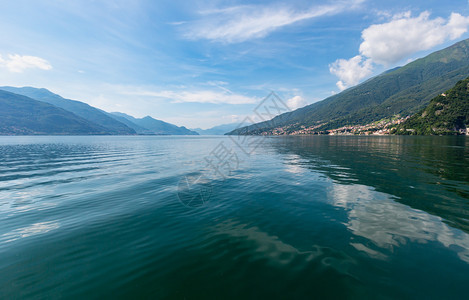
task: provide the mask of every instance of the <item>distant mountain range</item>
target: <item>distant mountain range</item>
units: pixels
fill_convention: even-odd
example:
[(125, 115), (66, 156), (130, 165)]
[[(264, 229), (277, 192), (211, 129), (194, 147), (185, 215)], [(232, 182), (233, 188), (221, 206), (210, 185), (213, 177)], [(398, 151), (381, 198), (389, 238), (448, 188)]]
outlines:
[(46, 134), (50, 135), (61, 134), (65, 135), (86, 134), (107, 134), (109, 130), (63, 109), (44, 102), (38, 101), (25, 96), (12, 93), (6, 91), (0, 90), (0, 135), (25, 135)]
[(408, 116), (416, 113), (426, 106), (435, 95), (441, 94), (469, 75), (469, 39), (457, 43), (450, 47), (433, 53), (425, 57), (412, 62), (402, 67), (387, 71), (356, 86), (323, 100), (293, 111), (279, 115), (271, 120), (234, 130), (228, 134), (272, 134), (274, 130), (279, 128), (287, 134), (303, 128), (312, 128), (317, 132), (337, 128), (348, 125), (365, 125), (385, 118), (389, 118), (397, 115)]
[(148, 116), (139, 119), (126, 114), (117, 112), (114, 112), (110, 114), (118, 120), (128, 124), (139, 134), (152, 134), (165, 135), (169, 134), (174, 135), (198, 135), (198, 133), (190, 130), (183, 126), (179, 127), (175, 125), (159, 120), (153, 119), (152, 117)]
[(123, 113), (108, 113), (79, 101), (66, 99), (45, 89), (29, 87), (0, 87), (1, 118), (0, 123), (0, 134), (4, 135), (27, 134), (84, 134), (126, 135), (139, 134), (170, 135), (197, 135), (197, 133), (181, 127), (148, 117), (137, 119)]
[(469, 77), (464, 80), (460, 81), (451, 89), (431, 100), (428, 106), (414, 115), (396, 128), (393, 133), (401, 134), (422, 135), (436, 135), (459, 134), (468, 134), (469, 118)]
[(220, 125), (207, 129), (202, 129), (198, 128), (194, 129), (190, 129), (201, 135), (223, 135), (236, 129), (239, 125), (239, 123), (232, 123), (230, 124), (226, 124)]
[(110, 117), (104, 112), (85, 103), (78, 101), (66, 99), (43, 88), (40, 89), (31, 87), (24, 87), (20, 88), (12, 87), (0, 87), (0, 90), (8, 91), (14, 93), (26, 96), (36, 100), (48, 103), (66, 110), (73, 113), (78, 116), (103, 127), (107, 129), (107, 134), (120, 134), (124, 135), (133, 134), (137, 134), (134, 130)]

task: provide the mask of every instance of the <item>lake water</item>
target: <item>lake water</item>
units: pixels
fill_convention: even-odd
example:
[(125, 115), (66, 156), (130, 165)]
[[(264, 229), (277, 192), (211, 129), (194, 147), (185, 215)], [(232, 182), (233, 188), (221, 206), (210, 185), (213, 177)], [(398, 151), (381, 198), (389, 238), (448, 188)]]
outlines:
[(468, 299), (469, 291), (469, 137), (332, 137), (326, 136), (249, 138), (140, 136), (118, 137), (45, 137), (0, 137), (0, 298), (137, 298), (169, 299), (374, 298)]

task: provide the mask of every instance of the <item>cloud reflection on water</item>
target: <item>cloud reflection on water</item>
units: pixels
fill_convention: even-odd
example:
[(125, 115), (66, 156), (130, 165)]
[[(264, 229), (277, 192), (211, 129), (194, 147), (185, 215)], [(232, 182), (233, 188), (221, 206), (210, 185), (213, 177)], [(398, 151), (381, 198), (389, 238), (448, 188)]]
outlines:
[(347, 211), (348, 221), (345, 225), (353, 234), (370, 240), (377, 248), (373, 249), (362, 244), (351, 243), (356, 249), (367, 253), (371, 256), (384, 258), (386, 251), (393, 251), (395, 247), (405, 245), (408, 241), (422, 243), (433, 241), (439, 242), (446, 247), (456, 249), (459, 259), (469, 263), (469, 235), (445, 224), (441, 218), (407, 206), (394, 201), (391, 195), (375, 191), (373, 188), (363, 185), (345, 185), (334, 183), (331, 188), (329, 198), (334, 206), (341, 207)]

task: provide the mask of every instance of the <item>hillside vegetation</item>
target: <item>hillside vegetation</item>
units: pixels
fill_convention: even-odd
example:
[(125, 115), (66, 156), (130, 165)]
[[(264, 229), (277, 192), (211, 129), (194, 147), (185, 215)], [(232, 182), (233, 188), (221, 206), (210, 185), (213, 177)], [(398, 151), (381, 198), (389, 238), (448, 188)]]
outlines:
[(469, 123), (469, 77), (464, 80), (460, 81), (451, 89), (431, 100), (428, 106), (414, 115), (405, 122), (397, 127), (393, 132), (399, 134), (431, 135), (462, 134), (466, 134)]

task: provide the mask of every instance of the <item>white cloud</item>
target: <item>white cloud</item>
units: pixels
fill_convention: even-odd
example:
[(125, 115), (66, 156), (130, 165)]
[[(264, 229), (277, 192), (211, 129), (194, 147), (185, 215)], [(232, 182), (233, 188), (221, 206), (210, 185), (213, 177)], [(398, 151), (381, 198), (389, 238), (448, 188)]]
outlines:
[(359, 83), (361, 79), (365, 78), (372, 74), (373, 67), (372, 65), (372, 61), (361, 56), (362, 55), (358, 55), (348, 60), (344, 59), (337, 59), (334, 63), (330, 64), (329, 69), (331, 73), (337, 76), (340, 80), (336, 83), (338, 87), (341, 91), (351, 86), (355, 85)]
[(267, 6), (253, 5), (248, 5), (231, 7), (220, 9), (216, 9), (200, 12), (203, 18), (193, 23), (189, 23), (184, 27), (186, 31), (184, 36), (189, 39), (205, 39), (230, 43), (235, 43), (257, 38), (261, 38), (282, 27), (304, 20), (311, 19), (327, 15), (332, 15), (337, 14), (347, 9), (353, 9), (365, 0), (351, 0), (349, 1), (339, 1), (334, 4), (312, 7), (308, 10), (300, 11), (289, 7), (274, 5)]
[(33, 56), (29, 56), (25, 55), (23, 56), (16, 54), (9, 54), (7, 59), (3, 59), (0, 55), (0, 67), (6, 67), (10, 72), (19, 73), (23, 72), (26, 69), (32, 68), (36, 68), (44, 70), (49, 70), (53, 68), (48, 61), (42, 58)]
[(305, 106), (308, 104), (306, 100), (303, 97), (299, 96), (295, 96), (287, 100), (287, 106), (292, 110), (294, 110)]
[(469, 25), (469, 17), (464, 17), (457, 13), (452, 13), (448, 20), (441, 18), (430, 19), (430, 13), (426, 11), (416, 17), (412, 17), (410, 12), (408, 12), (394, 16), (390, 22), (370, 26), (362, 32), (363, 41), (360, 46), (360, 52), (362, 55), (372, 59), (375, 63), (387, 65), (397, 62), (416, 52), (430, 49), (447, 41), (456, 39), (460, 37), (466, 32)]
[(175, 103), (185, 103), (189, 102), (196, 103), (203, 103), (226, 104), (252, 104), (256, 103), (258, 99), (249, 97), (243, 95), (226, 92), (220, 92), (209, 90), (187, 91), (170, 91), (172, 90), (155, 91), (136, 89), (137, 90), (123, 91), (121, 92), (124, 94), (136, 96), (143, 96), (161, 98), (168, 99)]
[(416, 17), (412, 17), (411, 12), (406, 12), (393, 15), (390, 21), (380, 24), (372, 25), (362, 31), (362, 37), (363, 41), (360, 45), (359, 50), (360, 54), (348, 60), (344, 59), (339, 59), (332, 63), (329, 67), (330, 72), (338, 77), (339, 81), (336, 83), (339, 89), (343, 90), (349, 87), (357, 84), (363, 79), (371, 75), (373, 70), (373, 64), (379, 64), (387, 66), (397, 63), (417, 52), (430, 49), (447, 41), (455, 40), (467, 32), (469, 25), (469, 17), (465, 17), (457, 13), (452, 13), (448, 19), (440, 18), (431, 19), (429, 12), (425, 11)]

